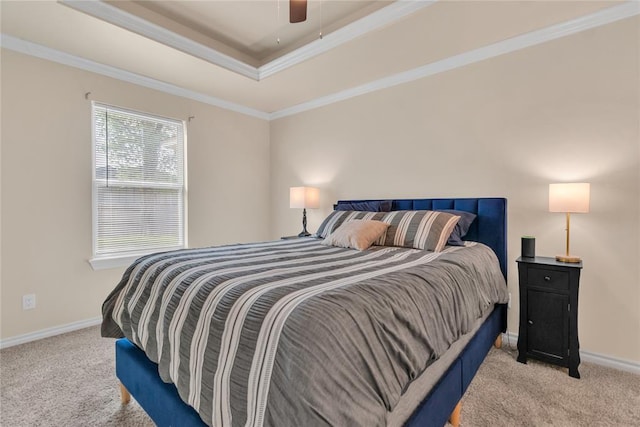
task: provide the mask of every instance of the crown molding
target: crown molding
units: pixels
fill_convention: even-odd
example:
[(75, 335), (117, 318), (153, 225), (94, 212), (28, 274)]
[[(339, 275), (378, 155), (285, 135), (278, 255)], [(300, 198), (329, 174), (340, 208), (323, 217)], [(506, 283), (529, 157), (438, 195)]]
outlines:
[(141, 35), (165, 45), (176, 49), (255, 80), (259, 79), (257, 68), (243, 62), (167, 29), (99, 0), (60, 0), (60, 3), (120, 27)]
[(92, 72), (166, 93), (198, 101), (207, 104), (265, 120), (269, 119), (268, 113), (197, 92), (141, 75), (79, 57), (1, 33), (0, 46), (17, 52)]
[(350, 41), (367, 33), (394, 22), (421, 9), (434, 4), (437, 0), (399, 0), (394, 3), (326, 35), (322, 39), (318, 39), (302, 47), (280, 57), (258, 68), (259, 78), (263, 79), (311, 58), (321, 54)]
[(629, 1), (622, 4), (615, 6), (584, 16), (517, 36), (419, 67), (325, 96), (268, 114), (270, 120), (278, 119), (321, 107), (379, 90), (384, 89), (458, 68), (488, 59), (560, 38), (614, 22), (640, 14), (640, 1)]

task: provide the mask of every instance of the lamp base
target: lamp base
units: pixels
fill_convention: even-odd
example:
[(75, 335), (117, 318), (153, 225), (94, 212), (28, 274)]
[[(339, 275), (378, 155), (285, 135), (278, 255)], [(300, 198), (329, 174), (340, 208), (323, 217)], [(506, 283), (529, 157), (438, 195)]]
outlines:
[(298, 234), (298, 237), (307, 237), (311, 236), (311, 233), (310, 233), (305, 230)]
[(579, 263), (581, 262), (581, 258), (576, 256), (566, 255), (557, 255), (556, 258), (557, 261), (567, 263)]

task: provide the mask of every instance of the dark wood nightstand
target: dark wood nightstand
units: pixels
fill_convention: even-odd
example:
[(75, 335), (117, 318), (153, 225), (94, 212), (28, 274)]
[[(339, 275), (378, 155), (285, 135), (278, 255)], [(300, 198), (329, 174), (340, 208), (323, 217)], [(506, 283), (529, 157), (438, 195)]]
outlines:
[(517, 259), (519, 275), (520, 313), (518, 344), (518, 362), (525, 363), (529, 357), (568, 368), (570, 377), (581, 378), (577, 368), (580, 363), (577, 322), (579, 281), (582, 263), (563, 263), (549, 257), (541, 257), (529, 258), (521, 257)]

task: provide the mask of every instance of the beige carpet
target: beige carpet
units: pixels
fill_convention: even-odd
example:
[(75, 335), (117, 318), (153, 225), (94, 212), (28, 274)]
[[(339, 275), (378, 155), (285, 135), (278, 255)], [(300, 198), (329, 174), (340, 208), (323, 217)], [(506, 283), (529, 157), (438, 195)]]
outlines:
[[(113, 340), (100, 338), (98, 327), (83, 330), (7, 349), (0, 351), (0, 426), (132, 426), (141, 427), (154, 425), (135, 401), (123, 408), (120, 404), (118, 386), (114, 373), (114, 351)], [(568, 377), (565, 370), (534, 362), (525, 365), (515, 362), (515, 351), (495, 350), (490, 353), (463, 399), (461, 425), (467, 426), (640, 426), (640, 376), (585, 363), (580, 366), (582, 379), (578, 380)]]

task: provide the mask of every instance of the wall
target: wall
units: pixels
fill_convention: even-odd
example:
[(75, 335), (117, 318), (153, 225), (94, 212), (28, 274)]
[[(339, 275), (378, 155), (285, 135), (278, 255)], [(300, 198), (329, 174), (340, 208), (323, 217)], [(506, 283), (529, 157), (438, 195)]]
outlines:
[[(261, 240), (268, 238), (269, 172), (269, 122), (50, 62), (4, 50), (2, 54), (2, 123), (1, 194), (2, 248), (0, 338), (5, 339), (99, 316), (102, 302), (121, 276), (125, 268), (93, 271), (87, 261), (92, 256), (91, 205), (91, 103), (83, 96), (90, 91), (90, 99), (132, 109), (184, 120), (191, 116), (196, 116), (187, 126), (188, 200), (188, 235), (190, 247)], [(36, 293), (37, 309), (23, 311), (21, 306), (22, 294)]]
[[(632, 18), (475, 64), (282, 119), (271, 122), (271, 153), (272, 237), (296, 233), (300, 230), (300, 211), (288, 208), (288, 187), (300, 185), (320, 186), (322, 209), (309, 212), (309, 230), (315, 230), (336, 199), (371, 198), (501, 196), (508, 198), (509, 289), (515, 302), (518, 296), (516, 263), (522, 234), (537, 236), (537, 254), (551, 256), (564, 251), (564, 215), (547, 211), (548, 183), (586, 181), (592, 184), (591, 213), (572, 216), (572, 252), (583, 257), (584, 267), (580, 290), (579, 325), (581, 349), (634, 361), (640, 360), (640, 272), (638, 268), (640, 223), (639, 64), (638, 18)], [(518, 308), (515, 303), (509, 314), (509, 330), (517, 334)]]

